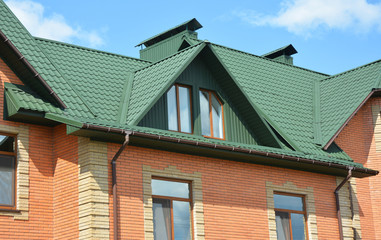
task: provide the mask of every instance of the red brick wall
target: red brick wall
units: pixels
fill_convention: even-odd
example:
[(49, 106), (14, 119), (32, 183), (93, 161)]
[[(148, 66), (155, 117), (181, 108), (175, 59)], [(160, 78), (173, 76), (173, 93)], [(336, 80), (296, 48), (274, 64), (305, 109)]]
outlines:
[[(186, 173), (201, 172), (202, 176), (202, 181), (205, 228), (206, 239), (269, 239), (269, 234), (265, 184), (268, 180), (275, 184), (282, 185), (288, 181), (292, 182), (300, 188), (313, 187), (314, 193), (319, 239), (338, 239), (338, 231), (334, 196), (333, 192), (336, 186), (336, 177), (293, 170), (216, 159), (142, 148), (129, 145), (117, 161), (118, 177), (118, 188), (120, 211), (120, 229), (121, 239), (144, 239), (144, 231), (142, 165), (148, 165), (155, 169), (163, 169), (171, 165)], [(110, 160), (121, 145), (109, 144), (108, 154)], [(110, 197), (110, 207), (113, 201)]]
[[(29, 174), (29, 220), (14, 220), (14, 218), (9, 216), (0, 216), (0, 239), (78, 239), (78, 174), (77, 137), (71, 136), (67, 136), (65, 127), (61, 125), (54, 128), (30, 124), (25, 124), (8, 121), (3, 120), (3, 96), (0, 100), (0, 124), (15, 126), (25, 125), (29, 127)], [(6, 64), (0, 58), (0, 96), (4, 95), (4, 82), (10, 82), (16, 84), (23, 84)]]
[[(372, 105), (377, 105), (381, 106), (381, 98), (372, 98), (362, 107), (356, 115), (343, 130), (335, 141), (355, 162), (363, 163), (365, 167), (377, 170), (381, 170), (381, 152), (376, 152), (376, 148), (374, 134), (374, 126), (372, 114)], [(359, 205), (362, 234), (363, 239), (381, 239), (381, 220), (378, 215), (381, 211), (381, 175), (363, 179), (356, 179)]]
[(64, 125), (60, 125), (54, 128), (54, 169), (53, 167), (54, 175), (54, 196), (53, 200), (54, 216), (54, 239), (78, 239), (79, 233), (78, 193), (78, 183), (79, 181), (78, 176), (79, 172), (78, 165), (78, 137), (66, 135), (66, 129)]
[(13, 126), (26, 125), (29, 127), (29, 174), (29, 220), (14, 220), (14, 218), (9, 216), (0, 216), (0, 239), (52, 239), (53, 233), (53, 208), (52, 204), (53, 194), (53, 175), (52, 152), (51, 150), (53, 145), (51, 140), (52, 136), (51, 128), (28, 124), (17, 123), (3, 120), (4, 82), (9, 82), (17, 84), (23, 84), (0, 58), (0, 109), (0, 124)]

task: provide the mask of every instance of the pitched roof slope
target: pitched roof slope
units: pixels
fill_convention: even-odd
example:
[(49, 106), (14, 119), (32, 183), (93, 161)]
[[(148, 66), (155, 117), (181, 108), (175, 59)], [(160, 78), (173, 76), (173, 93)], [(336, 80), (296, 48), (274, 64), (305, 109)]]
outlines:
[(373, 88), (379, 88), (379, 83), (381, 76), (381, 60), (374, 62), (334, 76), (328, 78), (320, 81), (320, 89), (321, 123), (322, 143), (323, 147), (334, 135), (356, 109), (367, 96)]
[(140, 70), (136, 71), (133, 82), (128, 109), (127, 124), (132, 125), (137, 125), (139, 121), (149, 109), (164, 93), (170, 86), (191, 61), (202, 49), (205, 45), (205, 43), (201, 43), (185, 49), (169, 57), (159, 61)]
[(4, 83), (5, 90), (5, 94), (8, 95), (14, 105), (18, 109), (22, 109), (35, 111), (42, 112), (47, 112), (51, 113), (62, 114), (62, 110), (52, 104), (47, 102), (26, 86), (24, 86), (8, 83)]
[[(309, 154), (327, 155), (329, 154), (322, 150), (313, 142), (313, 95), (314, 81), (328, 77), (326, 75), (301, 68), (278, 62), (254, 55), (225, 47), (213, 44), (213, 48), (231, 73), (251, 99), (261, 109), (263, 117), (277, 130), (293, 141), (302, 152)], [(341, 152), (329, 153), (332, 156), (345, 159), (349, 159), (347, 155)]]
[(49, 40), (36, 38), (37, 43), (43, 48), (49, 57), (58, 67), (68, 80), (70, 80), (75, 87), (80, 92), (83, 99), (96, 114), (96, 118), (103, 121), (114, 122), (118, 120), (117, 117), (120, 102), (125, 92), (124, 86), (128, 80), (127, 75), (137, 70), (150, 64), (149, 62), (138, 59), (76, 46)]
[(80, 118), (88, 118), (94, 116), (75, 90), (67, 81), (57, 68), (44, 53), (43, 49), (39, 46), (35, 40), (20, 22), (3, 1), (0, 1), (0, 29), (22, 54), (50, 86), (59, 96), (68, 107), (65, 111), (70, 115), (74, 115)]

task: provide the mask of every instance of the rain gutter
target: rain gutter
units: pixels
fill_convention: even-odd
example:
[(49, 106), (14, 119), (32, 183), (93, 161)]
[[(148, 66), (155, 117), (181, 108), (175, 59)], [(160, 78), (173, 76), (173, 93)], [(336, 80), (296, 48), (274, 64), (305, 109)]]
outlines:
[[(144, 133), (136, 131), (131, 131), (130, 136), (134, 136), (146, 138), (156, 140), (166, 141), (168, 142), (179, 143), (196, 146), (214, 149), (229, 151), (240, 153), (250, 154), (268, 157), (302, 163), (310, 164), (327, 167), (345, 170), (351, 169), (356, 172), (360, 173), (364, 173), (370, 175), (378, 175), (379, 171), (363, 168), (357, 168), (352, 166), (310, 159), (292, 156), (282, 154), (272, 153), (256, 150), (242, 148), (202, 142), (197, 141), (193, 140), (186, 140), (174, 137), (162, 136), (160, 135)], [(83, 124), (82, 129), (95, 130), (110, 133), (124, 134), (127, 131), (120, 129), (107, 127), (88, 124)]]
[(353, 169), (349, 168), (347, 177), (338, 185), (334, 192), (336, 203), (337, 214), (339, 230), (340, 238), (340, 240), (342, 240), (344, 239), (342, 226), (342, 222), (340, 206), (339, 193), (338, 193), (341, 188), (342, 188), (344, 184), (348, 182), (352, 176), (352, 170)]
[(16, 55), (17, 56), (19, 61), (23, 63), (24, 65), (33, 75), (43, 86), (55, 100), (56, 100), (60, 107), (64, 108), (64, 109), (68, 107), (64, 104), (64, 103), (42, 77), (34, 68), (25, 57), (14, 45), (11, 41), (11, 40), (7, 38), (5, 34), (0, 30), (0, 40), (4, 42)]

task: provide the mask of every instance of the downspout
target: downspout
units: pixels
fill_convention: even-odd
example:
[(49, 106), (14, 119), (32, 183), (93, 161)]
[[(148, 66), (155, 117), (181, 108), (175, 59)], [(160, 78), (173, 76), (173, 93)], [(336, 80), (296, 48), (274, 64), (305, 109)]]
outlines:
[(338, 193), (341, 188), (342, 188), (344, 184), (348, 182), (352, 176), (352, 168), (349, 168), (347, 177), (338, 185), (334, 192), (336, 201), (336, 205), (338, 222), (340, 238), (340, 240), (342, 240), (344, 239), (342, 225), (342, 221), (340, 208), (339, 193)]
[(122, 145), (114, 156), (112, 160), (111, 159), (112, 171), (112, 181), (113, 201), (113, 224), (114, 236), (114, 240), (118, 240), (118, 222), (119, 218), (118, 217), (118, 212), (117, 187), (116, 168), (116, 161), (125, 148), (129, 143), (129, 140), (130, 132), (125, 132), (125, 140)]

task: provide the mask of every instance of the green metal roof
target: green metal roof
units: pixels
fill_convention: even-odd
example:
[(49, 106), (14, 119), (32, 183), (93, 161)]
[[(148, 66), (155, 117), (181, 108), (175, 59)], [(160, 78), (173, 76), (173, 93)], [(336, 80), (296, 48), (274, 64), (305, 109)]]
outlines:
[(5, 93), (6, 96), (13, 105), (17, 110), (21, 109), (41, 112), (43, 113), (47, 112), (52, 113), (61, 114), (63, 113), (61, 109), (55, 106), (51, 103), (43, 99), (29, 88), (26, 86), (19, 85), (8, 83), (4, 83)]
[(197, 55), (205, 45), (205, 43), (201, 43), (188, 48), (187, 48), (165, 59), (164, 59), (135, 72), (128, 110), (127, 123), (131, 125), (137, 125), (139, 120), (148, 112), (150, 108), (169, 88), (181, 73)]
[(320, 80), (320, 119), (322, 139), (321, 143), (324, 147), (328, 142), (356, 109), (374, 88), (379, 88), (381, 77), (381, 60), (379, 60), (343, 73), (335, 75), (325, 79)]
[[(146, 66), (151, 63), (137, 59), (76, 46), (43, 39), (36, 38), (36, 42), (44, 49), (46, 54), (55, 65), (60, 67), (60, 71), (71, 83), (81, 95), (82, 100), (90, 107), (96, 116), (90, 116), (86, 119), (96, 118), (109, 122), (116, 122), (118, 114), (120, 102), (122, 98), (126, 93), (123, 86), (129, 81), (128, 76), (136, 70)], [(81, 116), (77, 113), (69, 115), (77, 119)]]
[(26, 29), (15, 16), (3, 1), (0, 1), (0, 29), (28, 61), (32, 66), (42, 77), (49, 85), (69, 107), (66, 111), (70, 114), (78, 115), (78, 117), (85, 118), (93, 117), (93, 114), (86, 104), (81, 98), (75, 88), (70, 84), (57, 66), (53, 64), (44, 51)]
[[(251, 149), (258, 149), (269, 152), (355, 166), (362, 166), (354, 162), (339, 148), (334, 144), (325, 152), (319, 144), (323, 144), (329, 140), (372, 89), (380, 87), (380, 76), (381, 62), (378, 61), (332, 77), (327, 75), (214, 44), (192, 40), (192, 45), (160, 61), (153, 63), (137, 59), (39, 38), (33, 38), (21, 24), (4, 3), (0, 0), (0, 28), (4, 33), (64, 102), (68, 108), (64, 110), (59, 109), (27, 87), (9, 84), (5, 85), (7, 97), (13, 100), (15, 108), (44, 112), (52, 119), (77, 127), (84, 123), (174, 137), (214, 143)], [(198, 136), (136, 126), (143, 116), (168, 89), (194, 58), (198, 56), (206, 46), (211, 50), (263, 120), (269, 123), (273, 129), (298, 151), (252, 145), (247, 145), (205, 138)], [(193, 22), (197, 28), (195, 21), (191, 20), (174, 28)], [(322, 134), (317, 138), (317, 131)]]

